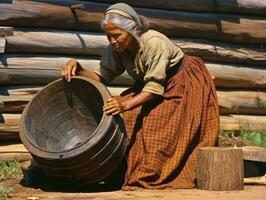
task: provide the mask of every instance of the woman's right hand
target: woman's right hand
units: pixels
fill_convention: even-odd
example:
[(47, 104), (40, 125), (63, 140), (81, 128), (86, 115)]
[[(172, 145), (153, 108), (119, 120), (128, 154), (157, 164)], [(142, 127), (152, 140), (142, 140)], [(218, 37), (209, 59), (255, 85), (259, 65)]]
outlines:
[(73, 59), (70, 60), (63, 66), (61, 74), (67, 81), (70, 81), (71, 80), (71, 76), (77, 75), (76, 74), (76, 73), (81, 71), (84, 70), (81, 66), (77, 60)]

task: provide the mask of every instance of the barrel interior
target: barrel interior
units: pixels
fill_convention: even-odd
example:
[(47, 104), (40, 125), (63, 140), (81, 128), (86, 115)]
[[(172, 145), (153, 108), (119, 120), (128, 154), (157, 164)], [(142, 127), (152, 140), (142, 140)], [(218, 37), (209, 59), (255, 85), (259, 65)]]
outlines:
[(25, 131), (27, 132), (27, 136), (32, 145), (47, 152), (61, 152), (69, 150), (79, 146), (88, 140), (92, 137), (102, 118), (103, 114), (102, 110), (103, 104), (103, 100), (99, 91), (90, 83), (81, 79), (73, 79), (69, 82), (61, 80), (49, 85), (35, 96), (29, 106), (29, 108), (25, 116)]

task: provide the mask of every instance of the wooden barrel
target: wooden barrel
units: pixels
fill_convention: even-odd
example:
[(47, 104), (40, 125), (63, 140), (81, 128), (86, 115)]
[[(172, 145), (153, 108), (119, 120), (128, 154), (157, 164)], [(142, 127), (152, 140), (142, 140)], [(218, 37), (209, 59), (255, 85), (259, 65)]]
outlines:
[(118, 166), (126, 152), (127, 142), (123, 121), (120, 116), (107, 116), (102, 110), (103, 104), (110, 96), (109, 92), (103, 84), (88, 78), (74, 76), (70, 82), (63, 80), (57, 80), (49, 84), (37, 93), (23, 111), (20, 127), (20, 136), (23, 143), (32, 155), (45, 174), (63, 183), (68, 183), (78, 185), (85, 185), (99, 182), (108, 176)]

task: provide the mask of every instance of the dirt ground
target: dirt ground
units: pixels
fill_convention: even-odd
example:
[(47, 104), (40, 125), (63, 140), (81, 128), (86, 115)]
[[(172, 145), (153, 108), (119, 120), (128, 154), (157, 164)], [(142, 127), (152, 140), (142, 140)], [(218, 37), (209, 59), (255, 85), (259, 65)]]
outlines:
[(92, 191), (88, 192), (84, 191), (61, 191), (57, 189), (41, 187), (41, 188), (26, 187), (21, 184), (22, 177), (15, 180), (8, 180), (4, 182), (5, 186), (13, 187), (13, 191), (7, 199), (14, 200), (113, 200), (117, 199), (122, 200), (137, 200), (141, 199), (148, 200), (154, 200), (158, 199), (167, 200), (174, 200), (178, 199), (187, 200), (228, 200), (266, 200), (266, 186), (253, 186), (249, 185), (245, 186), (244, 190), (238, 191), (208, 191), (193, 189), (164, 190), (150, 190), (128, 191), (97, 191), (99, 192)]
[(194, 189), (165, 190), (152, 190), (130, 191), (125, 191), (95, 192), (71, 192), (63, 191), (65, 192), (44, 191), (40, 189), (28, 188), (24, 187), (20, 184), (16, 183), (12, 183), (14, 192), (9, 195), (11, 196), (7, 199), (14, 200), (77, 200), (113, 200), (117, 199), (124, 200), (136, 200), (140, 199), (151, 200), (155, 199), (170, 200), (182, 199), (183, 200), (209, 200), (213, 199), (218, 200), (240, 200), (266, 200), (266, 186), (245, 186), (244, 190), (238, 191), (218, 191), (220, 192), (212, 191), (206, 191)]
[[(8, 198), (8, 200), (113, 200), (117, 199), (122, 200), (137, 200), (141, 199), (148, 200), (174, 200), (178, 199), (187, 200), (266, 200), (266, 185), (245, 185), (244, 190), (236, 191), (208, 191), (193, 189), (164, 190), (150, 190), (128, 191), (123, 191), (119, 190), (113, 191), (108, 191), (105, 189), (99, 189), (72, 190), (60, 189), (49, 186), (45, 183), (41, 177), (36, 178), (43, 184), (39, 185), (34, 185), (34, 184), (30, 186), (25, 183), (23, 174), (22, 173), (14, 180), (6, 180), (2, 182), (5, 187), (12, 187), (13, 191)], [(242, 141), (233, 141), (224, 140), (226, 141), (220, 139), (220, 146), (232, 146), (232, 144), (239, 146), (244, 146)], [(25, 169), (30, 165), (30, 161), (25, 161), (27, 162), (21, 163), (21, 167)]]

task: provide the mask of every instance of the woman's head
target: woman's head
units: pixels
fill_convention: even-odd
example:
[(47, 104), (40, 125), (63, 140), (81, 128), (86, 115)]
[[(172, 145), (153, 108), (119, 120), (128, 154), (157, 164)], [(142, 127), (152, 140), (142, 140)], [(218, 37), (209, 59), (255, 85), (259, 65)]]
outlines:
[(122, 3), (118, 3), (111, 6), (105, 11), (104, 18), (101, 23), (101, 25), (105, 32), (110, 42), (117, 52), (121, 52), (128, 48), (131, 43), (138, 41), (140, 35), (148, 30), (148, 22), (146, 18), (138, 15), (133, 8), (126, 4)]
[(128, 48), (132, 43), (135, 40), (131, 34), (124, 30), (119, 28), (113, 24), (111, 23), (106, 23), (108, 24), (104, 25), (104, 29), (107, 37), (114, 50), (118, 52), (122, 52)]

